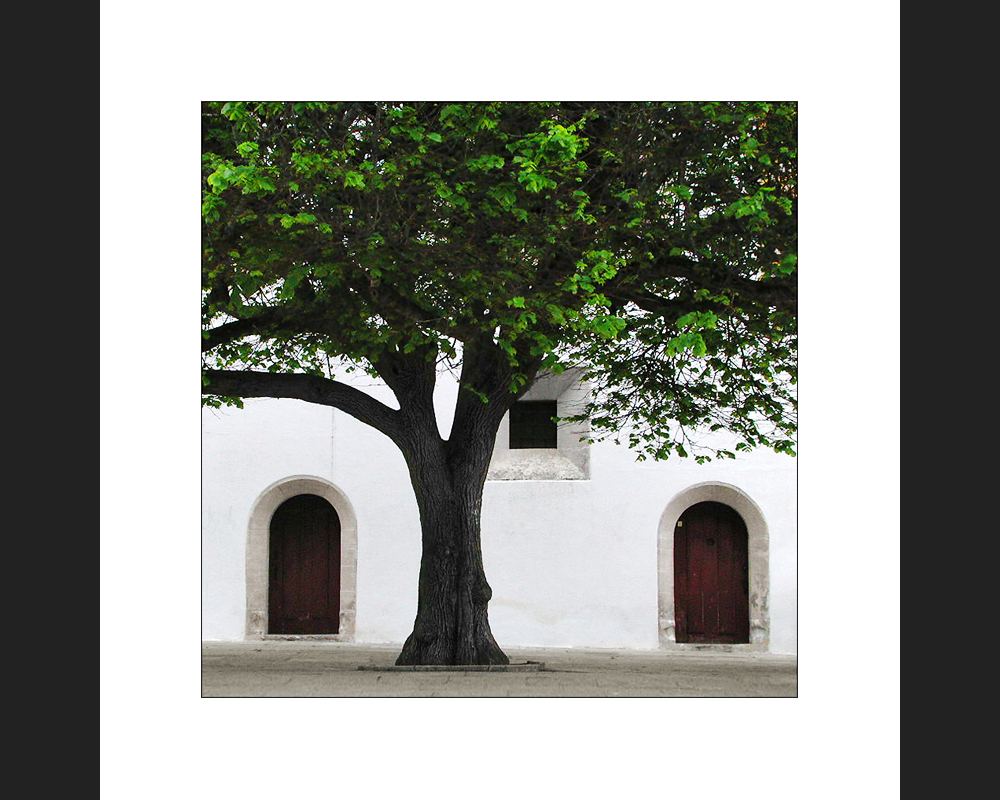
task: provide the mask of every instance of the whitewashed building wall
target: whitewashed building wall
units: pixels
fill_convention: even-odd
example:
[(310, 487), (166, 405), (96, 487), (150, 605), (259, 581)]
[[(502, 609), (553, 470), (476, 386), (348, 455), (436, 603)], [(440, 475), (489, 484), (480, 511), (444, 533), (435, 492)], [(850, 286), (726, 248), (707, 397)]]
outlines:
[[(587, 428), (560, 431), (557, 451), (508, 450), (506, 426), (500, 432), (484, 494), (482, 544), (486, 574), (494, 593), (488, 612), (494, 634), (502, 647), (527, 646), (629, 648), (688, 648), (673, 641), (671, 535), (680, 511), (699, 500), (719, 500), (736, 508), (748, 523), (751, 553), (752, 649), (776, 653), (796, 653), (796, 470), (794, 458), (762, 451), (701, 465), (689, 459), (636, 463), (632, 450), (609, 442), (581, 446), (578, 439)], [(203, 594), (202, 636), (207, 640), (241, 640), (263, 635), (262, 608), (266, 610), (266, 517), (285, 494), (315, 485), (327, 492), (352, 530), (345, 542), (341, 638), (360, 642), (401, 643), (413, 628), (420, 557), (420, 532), (417, 508), (402, 455), (386, 437), (339, 411), (294, 400), (245, 400), (245, 408), (204, 409), (202, 438)], [(583, 392), (568, 375), (534, 387), (526, 399), (557, 399), (562, 414)], [(443, 379), (438, 394), (442, 435), (447, 435), (457, 388)], [(388, 388), (365, 381), (364, 389), (395, 408)]]

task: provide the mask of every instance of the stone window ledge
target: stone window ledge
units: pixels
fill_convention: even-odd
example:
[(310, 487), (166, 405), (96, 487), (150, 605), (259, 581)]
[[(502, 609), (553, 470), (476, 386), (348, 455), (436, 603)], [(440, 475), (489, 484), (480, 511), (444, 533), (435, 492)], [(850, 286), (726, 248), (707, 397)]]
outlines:
[(505, 452), (490, 465), (487, 481), (538, 480), (589, 480), (583, 469), (555, 450), (547, 449), (520, 449)]

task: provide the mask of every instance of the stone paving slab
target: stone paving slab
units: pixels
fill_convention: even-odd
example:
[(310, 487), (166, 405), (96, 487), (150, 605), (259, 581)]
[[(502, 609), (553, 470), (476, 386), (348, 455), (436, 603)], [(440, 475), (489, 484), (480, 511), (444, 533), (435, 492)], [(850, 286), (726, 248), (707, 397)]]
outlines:
[(654, 650), (607, 650), (567, 648), (504, 648), (513, 662), (540, 662), (543, 668), (529, 671), (450, 670), (432, 671), (391, 669), (402, 645), (345, 643), (320, 640), (268, 640), (241, 642), (203, 642), (202, 647), (202, 697), (726, 697), (797, 697), (797, 658), (793, 656), (723, 652), (681, 652)]

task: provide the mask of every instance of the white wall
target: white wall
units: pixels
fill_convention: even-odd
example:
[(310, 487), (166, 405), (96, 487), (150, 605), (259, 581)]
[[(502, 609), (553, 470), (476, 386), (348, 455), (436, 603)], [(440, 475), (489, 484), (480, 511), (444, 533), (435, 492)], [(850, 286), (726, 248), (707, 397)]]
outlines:
[(203, 409), (202, 416), (202, 633), (204, 639), (243, 639), (246, 614), (246, 584), (245, 555), (251, 509), (262, 491), (277, 480), (297, 474), (325, 476), (329, 470), (332, 446), (329, 426), (333, 410), (293, 400), (246, 400), (244, 409)]
[[(501, 646), (575, 646), (653, 648), (658, 647), (657, 540), (659, 520), (671, 498), (695, 484), (714, 480), (739, 487), (760, 509), (767, 523), (770, 547), (770, 652), (796, 652), (796, 515), (794, 458), (761, 452), (732, 461), (698, 465), (690, 459), (673, 459), (665, 463), (637, 463), (629, 449), (606, 442), (590, 447), (589, 480), (488, 481), (484, 492), (483, 549), (486, 573), (494, 593), (489, 612), (493, 632)], [(339, 411), (292, 400), (247, 400), (244, 408), (203, 411), (203, 638), (241, 640), (246, 634), (246, 541), (250, 512), (263, 489), (284, 478), (307, 474), (333, 482), (349, 499), (357, 515), (358, 544), (356, 641), (402, 642), (413, 628), (420, 557), (419, 517), (402, 456), (387, 438)], [(443, 380), (439, 394), (442, 434), (447, 435), (455, 393), (455, 385)], [(384, 386), (365, 389), (393, 406), (392, 396)]]

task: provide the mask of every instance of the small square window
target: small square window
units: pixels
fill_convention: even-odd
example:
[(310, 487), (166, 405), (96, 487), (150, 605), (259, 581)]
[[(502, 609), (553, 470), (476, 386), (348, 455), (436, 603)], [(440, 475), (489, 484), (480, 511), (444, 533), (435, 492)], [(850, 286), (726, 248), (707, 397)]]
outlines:
[(524, 401), (515, 403), (511, 408), (509, 416), (510, 430), (509, 448), (513, 449), (536, 448), (557, 448), (556, 401)]

